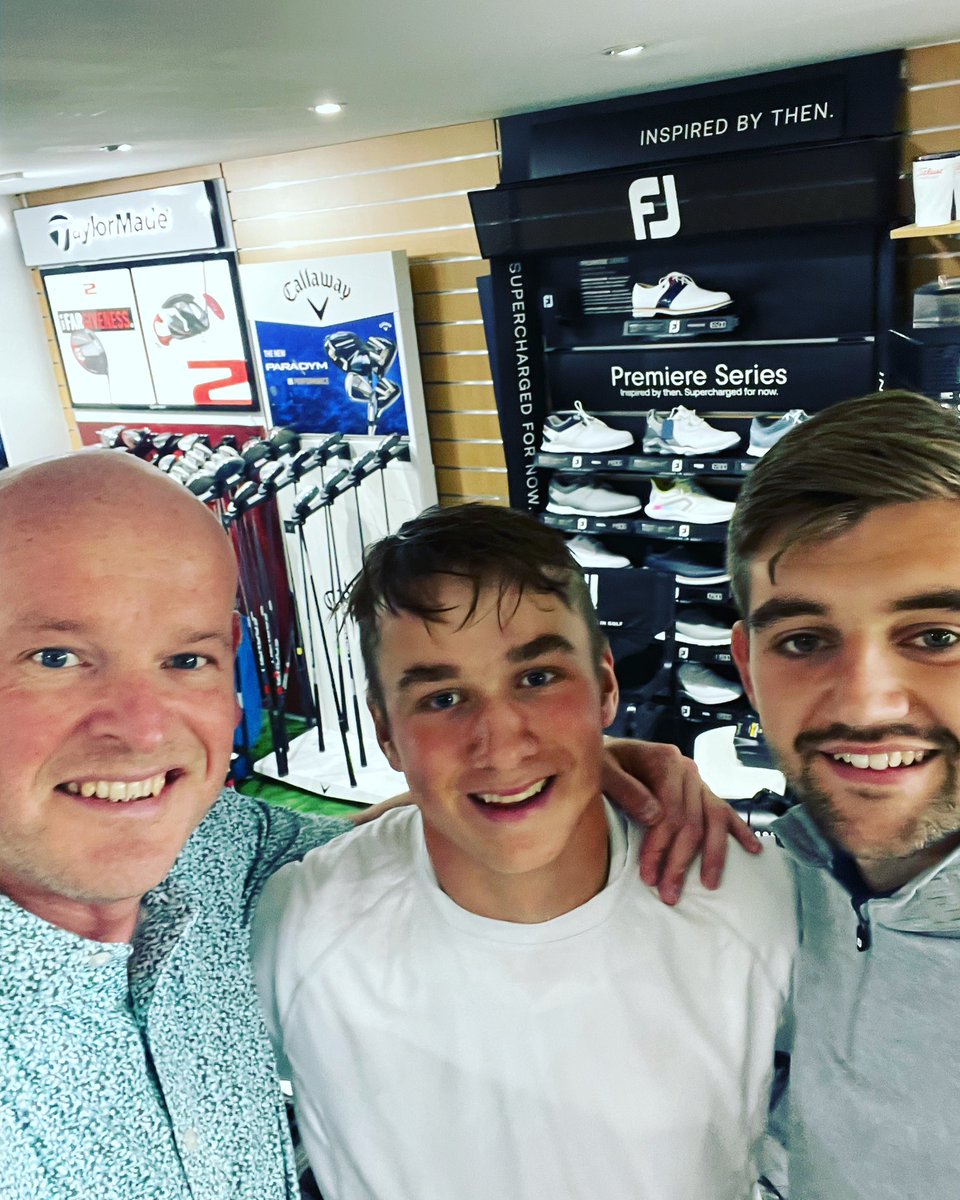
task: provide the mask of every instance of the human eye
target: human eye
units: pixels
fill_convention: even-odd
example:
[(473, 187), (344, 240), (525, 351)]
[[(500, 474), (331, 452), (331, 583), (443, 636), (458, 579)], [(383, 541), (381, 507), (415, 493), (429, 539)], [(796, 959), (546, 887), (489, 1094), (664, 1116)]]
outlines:
[(460, 691), (449, 690), (425, 696), (419, 706), (429, 711), (445, 711), (455, 708), (461, 701)]
[(49, 669), (56, 670), (79, 666), (81, 661), (78, 655), (64, 647), (44, 647), (31, 655), (31, 660), (41, 666)]
[(956, 647), (960, 641), (960, 634), (955, 630), (943, 627), (924, 628), (908, 637), (908, 644), (923, 650), (938, 652), (950, 650)]
[(557, 672), (547, 668), (539, 667), (524, 672), (520, 680), (522, 688), (541, 688), (547, 685), (557, 678)]
[(197, 671), (211, 664), (213, 660), (207, 656), (195, 653), (183, 653), (170, 656), (165, 665), (171, 669), (187, 671)]
[(780, 635), (773, 641), (773, 648), (776, 653), (788, 658), (801, 658), (808, 657), (826, 647), (827, 639), (821, 634), (810, 631), (798, 631)]

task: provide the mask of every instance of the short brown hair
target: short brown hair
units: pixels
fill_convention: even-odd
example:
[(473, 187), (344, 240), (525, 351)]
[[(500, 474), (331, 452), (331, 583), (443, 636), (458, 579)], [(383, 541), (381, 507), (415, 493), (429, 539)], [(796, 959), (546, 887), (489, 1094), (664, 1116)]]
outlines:
[(515, 589), (519, 599), (525, 591), (554, 596), (584, 617), (598, 668), (606, 646), (584, 578), (562, 535), (525, 513), (482, 503), (468, 503), (449, 507), (433, 506), (366, 549), (362, 570), (351, 584), (346, 600), (347, 612), (357, 623), (370, 700), (382, 709), (384, 700), (377, 660), (379, 645), (379, 620), (383, 613), (412, 613), (427, 622), (441, 620), (446, 609), (437, 603), (431, 582), (444, 575), (469, 580), (474, 596), (465, 620), (471, 619), (484, 587), (497, 586), (501, 605), (507, 592)]
[(750, 559), (774, 536), (781, 535), (780, 545), (768, 564), (772, 582), (778, 558), (795, 543), (826, 540), (844, 533), (870, 512), (882, 506), (934, 499), (960, 500), (960, 420), (956, 409), (945, 408), (919, 394), (903, 391), (874, 393), (834, 405), (794, 428), (770, 450), (749, 475), (740, 493), (728, 533), (727, 559), (734, 598), (743, 617), (748, 615)]

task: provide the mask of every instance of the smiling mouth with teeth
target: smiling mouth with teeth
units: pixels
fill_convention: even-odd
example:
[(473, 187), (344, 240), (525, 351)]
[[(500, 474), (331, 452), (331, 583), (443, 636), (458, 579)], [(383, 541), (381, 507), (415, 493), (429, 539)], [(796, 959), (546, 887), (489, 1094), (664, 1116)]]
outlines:
[(473, 793), (474, 798), (488, 805), (508, 806), (517, 805), (528, 801), (539, 795), (551, 780), (552, 777), (545, 777), (520, 792), (511, 794), (491, 793)]
[(61, 785), (61, 789), (69, 794), (89, 799), (94, 797), (114, 803), (124, 803), (140, 799), (159, 796), (167, 781), (167, 774), (163, 772), (141, 780), (135, 781), (87, 780), (81, 782), (69, 781)]
[(833, 760), (861, 769), (868, 769), (876, 771), (883, 771), (888, 769), (918, 765), (926, 760), (933, 752), (928, 750), (905, 750), (886, 753), (863, 754), (847, 753), (837, 753), (829, 755)]

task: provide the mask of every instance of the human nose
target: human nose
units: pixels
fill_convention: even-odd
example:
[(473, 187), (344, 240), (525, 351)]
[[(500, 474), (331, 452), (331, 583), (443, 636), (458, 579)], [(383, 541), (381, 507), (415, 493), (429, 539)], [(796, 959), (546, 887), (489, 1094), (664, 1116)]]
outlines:
[(833, 719), (851, 726), (881, 725), (905, 720), (911, 712), (911, 695), (904, 662), (890, 646), (867, 639), (857, 639), (849, 643), (835, 666)]
[(138, 673), (123, 674), (114, 672), (103, 680), (85, 721), (87, 729), (94, 737), (111, 740), (132, 751), (148, 753), (160, 747), (166, 738), (170, 719), (169, 708), (160, 685)]
[(525, 757), (532, 753), (536, 745), (536, 738), (523, 704), (517, 702), (491, 699), (481, 702), (472, 727), (471, 759), (474, 766), (482, 768), (508, 769), (522, 762)]

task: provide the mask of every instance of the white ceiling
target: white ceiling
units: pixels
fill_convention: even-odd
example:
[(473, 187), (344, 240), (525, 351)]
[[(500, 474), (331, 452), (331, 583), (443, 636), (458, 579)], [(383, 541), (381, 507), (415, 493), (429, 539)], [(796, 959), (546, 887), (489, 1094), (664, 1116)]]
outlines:
[[(23, 171), (25, 178), (0, 182), (0, 193), (12, 193), (277, 152), (473, 120), (884, 49), (960, 40), (960, 4), (955, 0), (658, 0), (418, 0), (417, 4), (382, 0), (22, 0), (0, 2), (0, 175)], [(615, 60), (598, 53), (605, 47), (639, 41), (649, 48), (635, 60)], [(324, 119), (307, 110), (326, 98), (346, 103), (342, 115)], [(130, 153), (104, 153), (100, 145), (132, 143)]]

